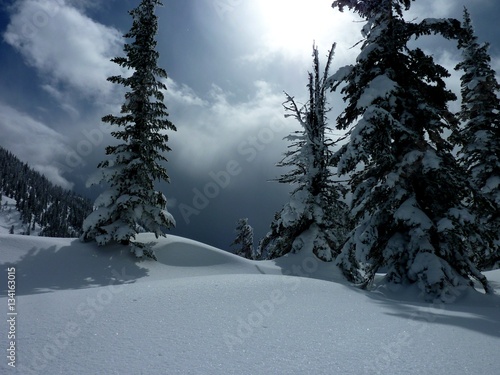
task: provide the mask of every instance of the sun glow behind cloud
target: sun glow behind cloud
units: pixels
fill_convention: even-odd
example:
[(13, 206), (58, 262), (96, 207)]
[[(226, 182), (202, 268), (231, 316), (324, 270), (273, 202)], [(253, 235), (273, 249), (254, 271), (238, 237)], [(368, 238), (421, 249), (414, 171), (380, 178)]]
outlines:
[(264, 45), (272, 52), (277, 52), (292, 58), (303, 56), (309, 59), (313, 41), (326, 52), (334, 42), (345, 43), (347, 48), (351, 46), (360, 39), (360, 25), (355, 22), (357, 18), (350, 12), (341, 13), (331, 7), (331, 2), (323, 0), (312, 0), (306, 3), (300, 0), (259, 0), (254, 3), (258, 21), (263, 31), (261, 38)]

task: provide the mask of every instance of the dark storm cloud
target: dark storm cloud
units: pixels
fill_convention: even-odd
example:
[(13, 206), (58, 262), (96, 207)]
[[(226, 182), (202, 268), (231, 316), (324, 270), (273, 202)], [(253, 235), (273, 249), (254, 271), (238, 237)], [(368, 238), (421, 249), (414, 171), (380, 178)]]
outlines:
[[(158, 41), (160, 65), (168, 71), (166, 104), (178, 131), (169, 133), (172, 152), (167, 155), (171, 183), (159, 186), (169, 200), (169, 209), (178, 221), (173, 233), (197, 239), (227, 250), (237, 218), (248, 217), (255, 228), (256, 240), (265, 233), (274, 214), (287, 200), (288, 187), (267, 181), (283, 173), (275, 166), (288, 144), (281, 138), (299, 127), (292, 119), (283, 119), (283, 89), (303, 102), (306, 98), (307, 72), (310, 68), (312, 39), (319, 45), (321, 55), (325, 56), (333, 41), (338, 43), (332, 70), (354, 61), (360, 47), (351, 48), (360, 38), (361, 25), (347, 10), (343, 16), (331, 8), (329, 0), (311, 2), (308, 6), (317, 7), (316, 16), (294, 20), (307, 14), (302, 6), (308, 2), (277, 0), (164, 0), (165, 6), (157, 11), (160, 18)], [(86, 189), (85, 183), (104, 156), (104, 146), (114, 141), (107, 126), (99, 120), (106, 114), (119, 112), (123, 91), (105, 81), (108, 76), (124, 73), (109, 59), (122, 54), (123, 35), (131, 27), (128, 11), (137, 5), (138, 0), (112, 0), (105, 2), (85, 0), (17, 0), (9, 10), (8, 26), (2, 30), (5, 43), (0, 46), (4, 73), (12, 75), (1, 79), (9, 86), (0, 88), (0, 144), (43, 172), (54, 182), (95, 198), (99, 188)], [(494, 0), (457, 1), (441, 0), (421, 0), (414, 2), (408, 18), (461, 17), (464, 4), (470, 9), (480, 40), (492, 43), (493, 67), (500, 67), (500, 52), (495, 15), (499, 14), (500, 4)], [(422, 41), (426, 49), (451, 71), (460, 57), (453, 43), (443, 43), (439, 37)], [(342, 108), (340, 96), (332, 93), (329, 100), (333, 110), (330, 115), (331, 123)], [(450, 86), (457, 92), (459, 75), (455, 74), (450, 80)], [(312, 29), (314, 23), (327, 26)], [(321, 35), (309, 35), (311, 29)]]

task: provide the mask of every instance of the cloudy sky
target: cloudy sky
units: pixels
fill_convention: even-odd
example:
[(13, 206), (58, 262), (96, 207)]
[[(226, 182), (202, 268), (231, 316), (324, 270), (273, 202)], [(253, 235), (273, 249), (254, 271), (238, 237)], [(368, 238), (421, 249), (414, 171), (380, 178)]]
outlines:
[[(324, 57), (334, 41), (337, 45), (332, 71), (354, 61), (360, 47), (353, 47), (360, 38), (361, 22), (348, 11), (341, 13), (331, 8), (331, 0), (164, 0), (164, 6), (156, 11), (159, 17), (158, 49), (160, 53), (159, 63), (169, 74), (166, 104), (178, 131), (170, 134), (169, 173), (172, 183), (159, 186), (169, 200), (169, 210), (176, 218), (177, 226), (171, 233), (196, 239), (228, 250), (237, 218), (248, 217), (255, 230), (256, 243), (265, 233), (275, 213), (287, 201), (288, 187), (269, 181), (282, 173), (275, 165), (288, 144), (281, 138), (298, 128), (293, 119), (283, 119), (283, 90), (299, 99), (306, 97), (307, 72), (310, 68), (313, 39)], [(49, 178), (53, 182), (94, 199), (99, 188), (86, 188), (86, 182), (104, 156), (104, 147), (111, 142), (110, 129), (101, 123), (100, 118), (109, 113), (117, 114), (123, 97), (119, 88), (105, 80), (108, 76), (125, 73), (108, 60), (121, 55), (124, 42), (122, 35), (130, 29), (131, 21), (127, 11), (138, 5), (139, 0), (0, 0), (0, 30), (2, 37), (0, 48), (0, 144)], [(462, 17), (463, 6), (467, 4), (480, 40), (490, 42), (494, 68), (500, 72), (500, 43), (497, 26), (500, 4), (499, 0), (417, 0), (405, 18), (418, 20), (428, 17)], [(441, 64), (452, 70), (460, 57), (453, 43), (433, 36), (421, 41), (423, 47)], [(335, 93), (330, 98), (332, 124), (344, 104)], [(450, 89), (459, 90), (458, 76), (455, 72), (449, 81)]]

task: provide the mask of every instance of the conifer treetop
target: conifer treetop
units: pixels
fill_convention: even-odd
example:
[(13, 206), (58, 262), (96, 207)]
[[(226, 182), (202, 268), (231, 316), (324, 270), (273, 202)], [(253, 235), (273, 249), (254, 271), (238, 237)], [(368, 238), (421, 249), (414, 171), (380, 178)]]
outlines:
[(342, 13), (346, 7), (357, 13), (362, 17), (368, 19), (380, 13), (382, 9), (390, 10), (401, 16), (403, 11), (409, 9), (413, 0), (335, 0), (332, 5), (333, 8), (338, 8)]

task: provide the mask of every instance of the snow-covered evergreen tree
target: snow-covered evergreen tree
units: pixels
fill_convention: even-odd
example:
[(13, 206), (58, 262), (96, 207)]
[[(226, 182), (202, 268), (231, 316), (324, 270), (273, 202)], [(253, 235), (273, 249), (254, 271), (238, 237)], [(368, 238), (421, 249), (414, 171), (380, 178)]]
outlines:
[(411, 0), (337, 0), (332, 7), (352, 9), (368, 21), (362, 30), (364, 38), (356, 65), (342, 68), (330, 78), (333, 88), (346, 81), (342, 91), (348, 106), (337, 119), (338, 129), (349, 129), (350, 141), (341, 147), (332, 160), (341, 174), (351, 174), (352, 197), (351, 211), (356, 225), (336, 261), (348, 280), (367, 288), (371, 284), (377, 271), (384, 267), (387, 282), (398, 284), (417, 284), (427, 300), (451, 301), (464, 287), (472, 286), (472, 279), (478, 279), (487, 292), (492, 292), (486, 277), (479, 272), (472, 260), (475, 251), (486, 245), (481, 238), (481, 226), (464, 202), (470, 202), (472, 192), (466, 177), (451, 152), (453, 147), (443, 136), (444, 129), (454, 129), (457, 123), (456, 118), (447, 108), (447, 102), (456, 98), (446, 87), (443, 78), (449, 76), (448, 72), (420, 49), (407, 47), (411, 38), (440, 31), (445, 37), (456, 36), (461, 24), (455, 20), (425, 20), (418, 24), (405, 22), (403, 12), (411, 6)]
[(460, 152), (461, 160), (467, 169), (476, 188), (480, 190), (487, 201), (484, 207), (485, 217), (484, 224), (492, 230), (492, 238), (497, 244), (493, 243), (492, 250), (480, 256), (478, 260), (480, 268), (494, 268), (496, 263), (500, 267), (500, 242), (499, 238), (500, 218), (500, 101), (499, 97), (500, 87), (494, 71), (491, 66), (491, 58), (488, 52), (488, 43), (480, 44), (474, 30), (469, 12), (464, 8), (463, 31), (459, 40), (459, 47), (462, 52), (463, 60), (456, 66), (456, 70), (462, 70), (461, 85), (462, 104), (460, 114), (463, 126), (456, 136), (462, 147)]
[(290, 195), (290, 200), (276, 216), (271, 225), (270, 231), (260, 242), (259, 251), (266, 259), (271, 259), (302, 250), (310, 252), (326, 262), (333, 260), (346, 232), (346, 205), (341, 199), (340, 186), (334, 183), (329, 161), (333, 142), (328, 136), (327, 113), (328, 112), (326, 94), (328, 90), (327, 80), (335, 45), (329, 53), (326, 67), (321, 74), (317, 47), (313, 47), (313, 73), (309, 73), (309, 102), (300, 108), (294, 98), (287, 94), (284, 106), (288, 112), (287, 117), (293, 117), (300, 123), (302, 130), (285, 137), (291, 144), (278, 166), (290, 169), (277, 180), (282, 183), (293, 184), (295, 188)]
[(232, 242), (231, 246), (239, 246), (235, 249), (234, 253), (240, 256), (250, 259), (257, 259), (258, 257), (254, 249), (254, 244), (253, 229), (248, 223), (248, 218), (243, 218), (238, 220), (235, 232), (237, 233), (236, 239)]
[(155, 41), (158, 25), (155, 7), (163, 4), (158, 0), (142, 0), (138, 7), (129, 12), (133, 19), (132, 29), (123, 37), (133, 40), (124, 46), (126, 56), (114, 58), (113, 62), (132, 71), (130, 77), (113, 76), (108, 81), (124, 86), (127, 90), (121, 110), (121, 116), (108, 115), (103, 117), (103, 121), (117, 127), (111, 134), (123, 143), (113, 146), (108, 146), (105, 153), (112, 157), (100, 163), (100, 182), (108, 184), (110, 189), (100, 195), (95, 202), (96, 210), (88, 216), (83, 225), (84, 232), (82, 238), (85, 240), (94, 239), (101, 245), (114, 240), (125, 244), (132, 243), (137, 255), (142, 255), (144, 246), (134, 241), (140, 227), (159, 236), (164, 236), (164, 229), (174, 225), (175, 221), (166, 208), (167, 201), (164, 195), (155, 189), (154, 182), (169, 181), (166, 170), (162, 163), (167, 161), (163, 154), (171, 149), (167, 146), (168, 136), (166, 130), (176, 130), (174, 125), (167, 119), (167, 108), (163, 102), (164, 96), (161, 90), (166, 90), (166, 86), (160, 79), (168, 77), (165, 71), (157, 66), (158, 54)]

